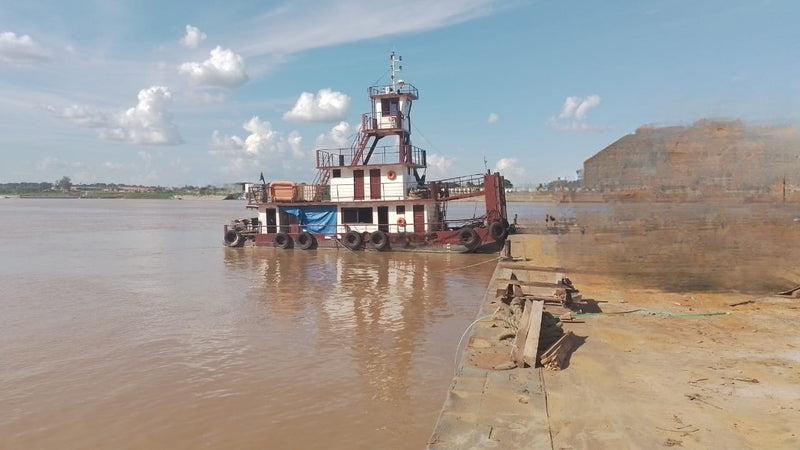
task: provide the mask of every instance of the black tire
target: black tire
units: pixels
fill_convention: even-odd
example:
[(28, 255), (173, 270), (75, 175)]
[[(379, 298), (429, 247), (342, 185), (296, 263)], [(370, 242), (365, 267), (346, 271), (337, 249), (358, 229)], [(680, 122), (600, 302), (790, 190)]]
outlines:
[(473, 228), (469, 227), (464, 227), (458, 232), (458, 236), (460, 244), (466, 247), (470, 251), (475, 250), (480, 244), (481, 240), (477, 233)]
[(245, 240), (237, 230), (233, 229), (228, 229), (224, 236), (224, 242), (226, 246), (231, 247), (243, 247)]
[(274, 242), (275, 247), (283, 249), (287, 249), (292, 247), (293, 243), (292, 239), (287, 233), (281, 232), (275, 235)]
[(501, 221), (497, 221), (490, 224), (489, 229), (489, 233), (490, 237), (497, 241), (501, 241), (505, 239), (508, 234), (507, 228)]
[(363, 242), (362, 235), (355, 231), (348, 231), (343, 238), (343, 243), (348, 249), (354, 250), (360, 248)]
[(387, 234), (379, 230), (374, 232), (370, 236), (370, 243), (373, 248), (377, 250), (383, 250), (387, 248), (389, 244), (389, 238)]
[(297, 244), (300, 249), (305, 250), (312, 249), (316, 247), (317, 242), (314, 236), (310, 232), (304, 231), (297, 236), (296, 240)]

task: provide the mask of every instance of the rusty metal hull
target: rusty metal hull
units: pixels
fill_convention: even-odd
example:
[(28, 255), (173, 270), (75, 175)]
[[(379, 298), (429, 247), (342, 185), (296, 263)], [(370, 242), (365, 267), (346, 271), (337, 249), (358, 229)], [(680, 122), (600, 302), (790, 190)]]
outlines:
[(357, 245), (348, 245), (344, 240), (344, 235), (338, 234), (308, 233), (314, 238), (315, 244), (304, 248), (297, 244), (300, 233), (285, 233), (291, 238), (291, 242), (287, 245), (282, 242), (276, 242), (279, 233), (269, 233), (244, 235), (248, 241), (245, 245), (250, 245), (260, 247), (272, 247), (284, 250), (292, 250), (299, 251), (317, 249), (338, 249), (356, 251), (424, 252), (475, 253), (496, 253), (502, 249), (504, 240), (494, 240), (486, 229), (474, 229), (480, 240), (478, 245), (468, 246), (463, 244), (459, 237), (459, 230), (451, 230), (432, 233), (385, 233), (389, 242), (383, 247), (379, 248), (371, 243), (367, 232), (362, 237), (361, 242)]

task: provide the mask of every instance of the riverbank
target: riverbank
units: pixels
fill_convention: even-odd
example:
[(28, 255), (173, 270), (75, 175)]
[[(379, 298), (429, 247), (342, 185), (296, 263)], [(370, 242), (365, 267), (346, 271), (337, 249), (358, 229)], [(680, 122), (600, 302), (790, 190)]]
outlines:
[[(800, 226), (790, 220), (798, 211), (770, 208), (724, 209), (706, 207), (705, 211), (670, 207), (668, 215), (646, 205), (617, 208), (612, 217), (577, 214), (585, 232), (560, 235), (529, 234), (511, 235), (512, 253), (519, 265), (566, 267), (568, 276), (598, 314), (579, 316), (581, 323), (563, 323), (564, 330), (574, 332), (576, 347), (562, 371), (533, 368), (492, 371), (490, 389), (507, 388), (506, 400), (481, 402), (484, 393), (468, 396), (459, 391), (460, 379), (474, 370), (470, 362), (474, 352), (488, 353), (502, 345), (475, 334), (492, 328), (492, 319), (480, 320), (468, 338), (463, 360), (428, 448), (459, 448), (458, 441), (471, 429), (479, 430), (475, 448), (652, 448), (656, 447), (709, 448), (798, 448), (800, 423), (800, 390), (800, 339), (795, 328), (800, 319), (800, 298), (772, 295), (800, 281)], [(543, 434), (521, 446), (519, 440), (532, 425), (542, 430), (540, 418), (545, 417), (548, 442)], [(499, 427), (474, 425), (476, 415), (494, 420)], [(493, 295), (486, 295), (481, 314), (491, 314)], [(458, 418), (454, 425), (442, 428), (449, 416)], [(522, 387), (511, 380), (534, 380)], [(502, 282), (493, 282), (486, 291), (497, 289)], [(495, 279), (508, 275), (496, 273)]]
[(30, 199), (101, 199), (118, 200), (122, 199), (135, 200), (186, 200), (195, 201), (226, 200), (226, 195), (182, 195), (164, 194), (142, 193), (106, 193), (102, 194), (95, 193), (83, 196), (77, 194), (73, 195), (56, 194), (50, 195), (27, 194), (17, 195), (4, 195), (0, 197), (7, 199), (15, 198)]

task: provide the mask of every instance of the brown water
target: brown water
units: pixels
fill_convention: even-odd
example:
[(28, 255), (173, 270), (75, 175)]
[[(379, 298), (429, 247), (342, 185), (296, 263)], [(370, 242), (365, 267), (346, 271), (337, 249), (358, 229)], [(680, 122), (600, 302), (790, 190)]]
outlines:
[(242, 202), (191, 201), (0, 199), (0, 350), (0, 448), (422, 448), (430, 436), (453, 373), (456, 347), (463, 330), (475, 317), (494, 265), (492, 255), (402, 254), (336, 251), (285, 251), (258, 248), (230, 249), (222, 246), (222, 224), (245, 213)]

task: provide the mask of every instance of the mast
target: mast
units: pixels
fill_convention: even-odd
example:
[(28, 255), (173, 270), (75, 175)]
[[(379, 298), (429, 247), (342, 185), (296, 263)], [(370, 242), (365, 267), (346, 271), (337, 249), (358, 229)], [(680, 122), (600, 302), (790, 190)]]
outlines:
[[(418, 89), (411, 84), (399, 78), (399, 74), (402, 70), (402, 57), (393, 52), (389, 56), (390, 80), (388, 84), (370, 86), (368, 90), (371, 106), (370, 112), (362, 114), (362, 121), (358, 135), (349, 149), (317, 149), (317, 162), (318, 174), (314, 182), (316, 189), (314, 200), (320, 202), (325, 188), (331, 180), (332, 169), (345, 170), (349, 174), (369, 168), (373, 170), (380, 168), (393, 176), (390, 181), (396, 180), (404, 185), (403, 192), (424, 183), (424, 179), (419, 174), (419, 170), (427, 167), (425, 150), (412, 146), (411, 139), (411, 118), (410, 114), (413, 102), (419, 98)], [(378, 142), (382, 140), (386, 142), (379, 147)]]
[(418, 90), (412, 85), (397, 77), (398, 73), (402, 70), (402, 57), (392, 52), (390, 56), (390, 84), (373, 86), (368, 89), (371, 102), (371, 113), (362, 115), (362, 126), (350, 166), (368, 165), (379, 140), (386, 137), (395, 137), (398, 151), (397, 163), (416, 169), (426, 167), (425, 155), (421, 149), (415, 149), (411, 144), (411, 128), (410, 113), (413, 101), (418, 99)]

